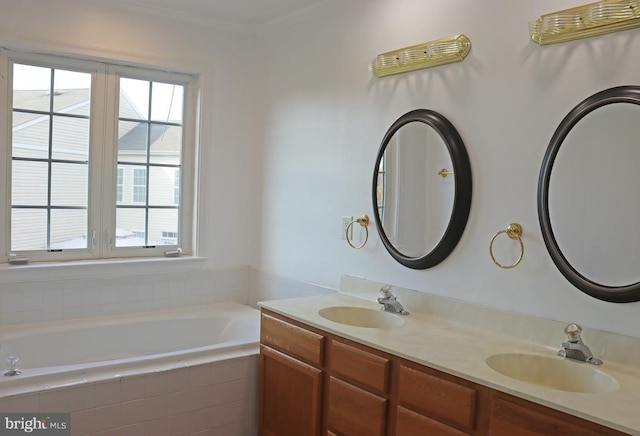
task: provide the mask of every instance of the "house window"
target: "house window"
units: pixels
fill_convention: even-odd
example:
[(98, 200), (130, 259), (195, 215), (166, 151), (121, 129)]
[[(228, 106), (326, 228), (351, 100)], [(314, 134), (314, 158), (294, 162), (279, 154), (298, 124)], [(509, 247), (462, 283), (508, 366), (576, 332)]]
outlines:
[(193, 76), (42, 55), (0, 52), (9, 61), (0, 64), (0, 76), (9, 77), (11, 85), (5, 104), (12, 115), (11, 136), (6, 145), (11, 185), (0, 197), (11, 209), (9, 221), (0, 216), (0, 229), (5, 228), (9, 237), (4, 239), (8, 252), (38, 260), (59, 260), (162, 255), (167, 245), (181, 245), (186, 254), (191, 244), (189, 237), (192, 211), (181, 207), (178, 200), (180, 192), (193, 202), (193, 187), (184, 184), (193, 168), (194, 154), (194, 80)]
[(133, 168), (133, 180), (132, 187), (133, 191), (132, 196), (132, 203), (145, 203), (146, 201), (147, 174), (146, 168)]
[(178, 236), (177, 232), (165, 231), (163, 233), (162, 231), (162, 236), (161, 243), (164, 245), (173, 245), (177, 243), (177, 240)]
[(124, 178), (124, 169), (122, 168), (117, 168), (116, 189), (116, 202), (120, 204), (123, 200)]
[(174, 173), (174, 195), (173, 202), (176, 206), (177, 205), (179, 204), (180, 184), (180, 173), (179, 169), (176, 169)]

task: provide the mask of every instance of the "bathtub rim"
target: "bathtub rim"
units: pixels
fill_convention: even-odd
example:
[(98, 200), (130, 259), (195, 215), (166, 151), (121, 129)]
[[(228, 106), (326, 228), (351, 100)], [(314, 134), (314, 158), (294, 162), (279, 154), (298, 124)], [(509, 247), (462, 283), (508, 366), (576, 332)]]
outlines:
[[(139, 316), (161, 316), (185, 314), (211, 314), (213, 309), (223, 310), (249, 317), (254, 316), (257, 329), (255, 338), (245, 338), (220, 343), (208, 346), (151, 355), (105, 361), (107, 365), (96, 367), (96, 362), (73, 365), (66, 365), (42, 368), (24, 369), (22, 375), (10, 377), (0, 375), (0, 398), (92, 383), (188, 367), (259, 354), (259, 310), (251, 306), (235, 302), (224, 302), (205, 305), (136, 313), (76, 320), (83, 324), (92, 324), (114, 318), (123, 319), (139, 318)], [(75, 323), (63, 323), (69, 326)], [(36, 323), (41, 325), (50, 323)]]

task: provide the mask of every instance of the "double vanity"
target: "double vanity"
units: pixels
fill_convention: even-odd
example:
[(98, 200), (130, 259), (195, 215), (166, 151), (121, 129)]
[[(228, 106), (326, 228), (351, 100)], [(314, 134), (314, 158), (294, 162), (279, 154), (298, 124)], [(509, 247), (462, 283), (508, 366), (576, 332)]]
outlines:
[[(574, 320), (552, 321), (408, 290), (343, 275), (340, 293), (262, 303), (260, 359), (259, 432), (265, 436), (334, 435), (519, 435), (599, 435), (640, 434), (640, 339), (588, 329), (583, 332)], [(624, 207), (632, 203), (624, 187), (633, 186), (640, 149), (629, 127), (636, 125), (640, 86), (620, 86), (595, 93), (576, 106), (560, 123), (547, 148), (538, 181), (538, 216), (544, 241), (552, 261), (569, 282), (587, 295), (611, 303), (640, 302), (637, 250), (640, 234), (621, 230), (635, 227), (635, 216)], [(469, 218), (472, 195), (471, 167), (465, 144), (451, 121), (433, 110), (419, 109), (406, 113), (393, 123), (383, 138), (374, 167), (371, 191), (373, 214), (379, 239), (393, 258), (408, 269), (425, 270), (437, 266), (452, 253), (460, 241)], [(492, 237), (488, 250), (496, 266), (507, 269), (517, 266), (524, 255), (521, 226), (515, 223)], [(493, 240), (501, 232), (520, 242), (520, 258), (508, 267), (498, 262), (493, 255)], [(353, 222), (366, 226), (368, 221), (355, 220), (344, 229), (347, 240)], [(368, 229), (363, 243), (353, 249), (363, 248), (369, 237)], [(611, 210), (619, 211), (613, 222)]]
[(640, 371), (633, 350), (639, 350), (640, 339), (591, 330), (583, 332), (584, 341), (604, 363), (595, 365), (556, 355), (566, 338), (562, 323), (517, 314), (399, 288), (392, 290), (410, 314), (400, 315), (381, 310), (377, 301), (379, 284), (347, 276), (341, 288), (356, 290), (321, 296), (262, 302), (260, 373), (260, 433), (264, 435), (311, 434), (334, 435), (497, 434), (640, 434), (640, 416), (637, 412), (640, 401)]

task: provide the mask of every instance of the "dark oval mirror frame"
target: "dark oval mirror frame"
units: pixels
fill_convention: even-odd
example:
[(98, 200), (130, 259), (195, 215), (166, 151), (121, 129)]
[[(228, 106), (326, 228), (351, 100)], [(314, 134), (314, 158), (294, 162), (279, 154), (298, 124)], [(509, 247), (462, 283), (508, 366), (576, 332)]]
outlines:
[(579, 104), (565, 116), (553, 135), (547, 148), (539, 175), (537, 199), (539, 220), (545, 245), (555, 265), (568, 281), (580, 290), (591, 296), (604, 301), (622, 303), (640, 301), (640, 282), (622, 286), (610, 286), (598, 283), (588, 279), (577, 271), (568, 261), (560, 249), (556, 240), (550, 220), (549, 207), (549, 184), (554, 162), (563, 142), (571, 130), (580, 120), (593, 111), (606, 105), (617, 103), (628, 103), (640, 105), (640, 86), (620, 86), (601, 91), (587, 98)]
[[(462, 235), (469, 216), (472, 194), (472, 181), (470, 161), (464, 144), (458, 132), (448, 119), (437, 112), (425, 109), (417, 109), (403, 115), (393, 123), (384, 136), (378, 152), (373, 174), (372, 193), (373, 207), (376, 227), (384, 246), (393, 258), (404, 266), (414, 269), (425, 269), (433, 267), (441, 262), (451, 253), (458, 243)], [(386, 235), (377, 210), (377, 186), (379, 165), (389, 142), (396, 132), (405, 125), (413, 122), (419, 122), (427, 124), (435, 130), (443, 140), (449, 152), (451, 158), (455, 180), (454, 198), (451, 216), (447, 227), (440, 240), (430, 252), (418, 257), (408, 257), (395, 248)]]

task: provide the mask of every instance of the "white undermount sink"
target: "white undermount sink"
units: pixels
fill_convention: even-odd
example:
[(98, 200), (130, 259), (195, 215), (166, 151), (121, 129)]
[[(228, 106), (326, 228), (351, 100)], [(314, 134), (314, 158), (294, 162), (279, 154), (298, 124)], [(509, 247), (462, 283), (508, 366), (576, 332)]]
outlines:
[(504, 353), (490, 356), (486, 361), (489, 367), (504, 375), (517, 380), (540, 386), (564, 391), (584, 393), (594, 393), (613, 392), (619, 390), (619, 383), (615, 378), (597, 367), (590, 364), (555, 356), (546, 356), (518, 353)]
[(385, 329), (390, 329), (404, 325), (404, 320), (398, 315), (392, 314), (376, 309), (353, 306), (333, 306), (323, 308), (318, 311), (319, 315), (327, 320), (342, 324), (359, 327)]

